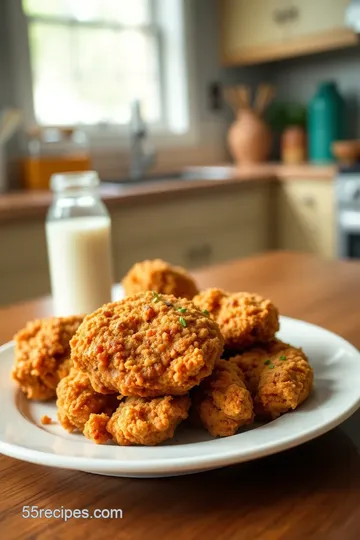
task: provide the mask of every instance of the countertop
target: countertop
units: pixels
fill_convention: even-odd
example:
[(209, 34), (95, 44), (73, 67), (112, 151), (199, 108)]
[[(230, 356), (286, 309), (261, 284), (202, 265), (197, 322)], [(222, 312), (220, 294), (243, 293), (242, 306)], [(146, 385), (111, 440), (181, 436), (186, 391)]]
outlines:
[[(227, 164), (205, 167), (189, 167), (184, 169), (184, 173), (188, 175), (188, 179), (179, 179), (148, 181), (140, 183), (130, 184), (103, 183), (100, 192), (103, 199), (108, 206), (124, 204), (128, 205), (161, 198), (170, 198), (179, 193), (196, 193), (206, 190), (215, 190), (228, 188), (237, 184), (248, 185), (258, 182), (299, 179), (320, 179), (326, 181), (332, 180), (336, 172), (336, 166), (321, 166), (307, 165), (291, 166), (269, 163), (260, 165), (237, 167)], [(11, 193), (0, 195), (0, 221), (26, 218), (34, 216), (45, 216), (53, 195), (47, 191), (19, 191)]]
[[(204, 538), (233, 540), (237, 539), (286, 540), (312, 538), (358, 540), (360, 527), (360, 440), (359, 436), (360, 410), (347, 421), (327, 434), (296, 448), (262, 459), (205, 473), (173, 478), (153, 479), (114, 478), (23, 463), (1, 455), (0, 462), (2, 496), (0, 502), (2, 536), (9, 540), (33, 538), (84, 538), (91, 540), (107, 537), (142, 539), (187, 540), (200, 537)], [(272, 298), (282, 313), (316, 323), (338, 333), (359, 347), (360, 264), (356, 262), (326, 261), (311, 255), (287, 252), (274, 252), (193, 272), (201, 288), (215, 286), (234, 291), (241, 289), (255, 291)], [(123, 519), (72, 519), (66, 523), (60, 519), (22, 519), (21, 514), (23, 505), (35, 505), (40, 509), (70, 508), (88, 509), (91, 514), (96, 508), (123, 509)], [(0, 341), (5, 342), (30, 318), (51, 314), (50, 300), (46, 299), (0, 309)]]

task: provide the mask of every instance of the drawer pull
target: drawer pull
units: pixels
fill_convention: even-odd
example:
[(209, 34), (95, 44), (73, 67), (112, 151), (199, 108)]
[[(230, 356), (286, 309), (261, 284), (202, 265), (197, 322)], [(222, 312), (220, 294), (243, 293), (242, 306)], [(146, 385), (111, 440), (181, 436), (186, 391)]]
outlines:
[(314, 208), (316, 205), (316, 201), (314, 197), (308, 196), (304, 196), (302, 199), (302, 203), (306, 206), (310, 208)]
[(190, 247), (185, 253), (185, 259), (188, 267), (192, 267), (210, 264), (213, 252), (212, 246), (208, 243), (204, 243), (199, 245)]

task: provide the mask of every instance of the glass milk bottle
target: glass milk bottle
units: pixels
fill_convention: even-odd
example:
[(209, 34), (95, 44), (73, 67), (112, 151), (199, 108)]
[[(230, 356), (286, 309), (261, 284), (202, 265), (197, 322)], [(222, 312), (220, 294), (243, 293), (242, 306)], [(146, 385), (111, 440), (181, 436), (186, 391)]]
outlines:
[(93, 171), (88, 172), (57, 174), (51, 177), (51, 187), (54, 193), (53, 202), (48, 212), (46, 223), (46, 233), (54, 311), (55, 316), (63, 316), (89, 313), (111, 300), (112, 272), (111, 247), (111, 220), (106, 208), (98, 194), (99, 179), (97, 173)]

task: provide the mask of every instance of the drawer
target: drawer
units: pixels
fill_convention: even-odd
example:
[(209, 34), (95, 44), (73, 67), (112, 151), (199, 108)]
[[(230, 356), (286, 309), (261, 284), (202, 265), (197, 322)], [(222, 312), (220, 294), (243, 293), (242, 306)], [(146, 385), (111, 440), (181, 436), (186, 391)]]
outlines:
[(27, 271), (31, 270), (47, 268), (48, 264), (45, 231), (45, 223), (41, 220), (35, 220), (26, 222), (12, 222), (8, 224), (3, 224), (0, 229), (0, 248), (1, 252), (0, 263), (0, 271), (5, 270), (15, 271), (20, 268), (25, 276)]
[(113, 234), (115, 239), (129, 242), (152, 238), (157, 239), (179, 239), (181, 235), (193, 234), (197, 231), (209, 227), (216, 227), (237, 226), (241, 223), (245, 224), (254, 219), (254, 213), (260, 216), (267, 212), (268, 191), (266, 186), (257, 187), (253, 186), (247, 188), (243, 185), (240, 189), (218, 195), (207, 194), (194, 197), (181, 197), (175, 200), (136, 206), (112, 212), (112, 220)]
[(174, 240), (164, 240), (134, 243), (118, 243), (114, 251), (115, 280), (120, 281), (124, 275), (134, 263), (147, 259), (161, 258), (169, 262), (191, 269), (218, 263), (248, 255), (265, 250), (268, 244), (266, 227), (256, 226), (257, 227), (232, 228), (215, 231), (206, 230), (201, 234), (178, 238)]

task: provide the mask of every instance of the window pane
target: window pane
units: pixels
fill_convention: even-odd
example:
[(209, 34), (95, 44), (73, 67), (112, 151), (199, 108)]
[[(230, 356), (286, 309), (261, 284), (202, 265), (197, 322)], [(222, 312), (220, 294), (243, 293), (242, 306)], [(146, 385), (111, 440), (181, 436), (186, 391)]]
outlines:
[(71, 37), (70, 30), (65, 26), (34, 23), (30, 25), (29, 33), (33, 79), (34, 106), (37, 119), (40, 123), (66, 124), (73, 122), (73, 115), (76, 111), (73, 101), (73, 83), (71, 67)]
[(61, 124), (86, 123), (91, 124), (100, 122), (127, 123), (129, 119), (131, 101), (140, 98), (145, 119), (149, 122), (159, 121), (161, 116), (160, 93), (160, 84), (157, 43), (154, 35), (135, 30), (117, 31), (105, 28), (71, 27), (41, 23), (32, 23), (30, 30), (30, 43), (34, 80), (34, 92), (35, 112), (38, 121), (43, 124)]
[(97, 20), (108, 21), (126, 25), (135, 25), (149, 23), (151, 19), (150, 6), (150, 0), (23, 0), (24, 12), (31, 15), (46, 15), (72, 17), (82, 21), (92, 21)]
[(129, 121), (130, 102), (138, 97), (142, 101), (144, 117), (151, 123), (160, 120), (160, 94), (158, 64), (157, 60), (158, 54), (154, 36), (137, 31), (115, 31), (104, 29), (97, 29), (79, 28), (77, 32), (78, 42), (78, 66), (76, 84), (79, 97), (87, 108), (87, 115), (91, 110), (98, 120), (119, 123), (125, 123)]

